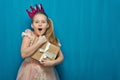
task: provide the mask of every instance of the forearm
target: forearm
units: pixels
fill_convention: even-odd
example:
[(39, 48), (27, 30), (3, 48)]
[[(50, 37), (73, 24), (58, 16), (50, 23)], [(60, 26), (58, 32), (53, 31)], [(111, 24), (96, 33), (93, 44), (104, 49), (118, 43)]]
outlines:
[(21, 56), (24, 58), (31, 56), (40, 46), (42, 44), (38, 43), (40, 44), (37, 43), (35, 44), (31, 45), (33, 46), (28, 47), (23, 50), (21, 50)]
[(58, 58), (54, 61), (54, 65), (56, 65), (60, 64), (63, 60), (63, 58)]
[(61, 51), (60, 52), (58, 55), (57, 59), (55, 60), (54, 61), (54, 65), (57, 65), (60, 64), (62, 61), (63, 63), (64, 57)]

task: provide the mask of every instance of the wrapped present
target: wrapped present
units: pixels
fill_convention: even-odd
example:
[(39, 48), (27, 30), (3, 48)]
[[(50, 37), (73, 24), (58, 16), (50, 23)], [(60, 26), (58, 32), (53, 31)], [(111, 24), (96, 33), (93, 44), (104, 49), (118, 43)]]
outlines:
[[(37, 61), (41, 61), (43, 59), (55, 60), (60, 49), (58, 46), (54, 45), (49, 42), (45, 42), (41, 47), (40, 45), (40, 48), (36, 51), (35, 52), (31, 57), (34, 59), (39, 60)], [(36, 42), (35, 40), (34, 42)]]

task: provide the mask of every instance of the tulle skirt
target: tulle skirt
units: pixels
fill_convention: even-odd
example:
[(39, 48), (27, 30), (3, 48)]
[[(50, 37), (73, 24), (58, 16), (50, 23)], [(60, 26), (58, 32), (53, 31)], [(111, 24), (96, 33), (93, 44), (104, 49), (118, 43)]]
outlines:
[(15, 80), (59, 80), (59, 78), (56, 70), (54, 69), (56, 68), (50, 67), (45, 67), (41, 65), (40, 64), (39, 62), (31, 58), (26, 58), (23, 62), (18, 72), (17, 79)]

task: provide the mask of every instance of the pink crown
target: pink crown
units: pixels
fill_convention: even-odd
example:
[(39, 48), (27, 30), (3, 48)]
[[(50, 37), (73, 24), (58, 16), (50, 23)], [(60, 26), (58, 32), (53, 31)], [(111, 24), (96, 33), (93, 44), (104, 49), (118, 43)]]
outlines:
[(36, 5), (34, 9), (31, 5), (30, 7), (32, 11), (31, 13), (30, 11), (26, 9), (27, 12), (30, 18), (33, 18), (34, 15), (39, 12), (43, 12), (44, 14), (44, 9), (43, 8), (41, 3), (40, 5)]

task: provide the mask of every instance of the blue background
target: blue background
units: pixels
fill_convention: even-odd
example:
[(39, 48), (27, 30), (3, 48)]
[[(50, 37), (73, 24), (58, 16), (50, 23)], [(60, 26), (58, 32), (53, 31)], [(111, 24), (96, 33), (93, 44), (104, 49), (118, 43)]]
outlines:
[(51, 19), (52, 17), (52, 19), (54, 23), (54, 28), (56, 36), (60, 41), (62, 45), (61, 49), (63, 53), (65, 58), (63, 63), (57, 66), (56, 67), (60, 76), (61, 80), (120, 80), (120, 0), (1, 0), (0, 3), (0, 80), (15, 80), (17, 75), (17, 72), (23, 60), (20, 55), (20, 48), (22, 39), (21, 34), (25, 29), (29, 28), (31, 20), (30, 19), (27, 14), (25, 10), (30, 9), (29, 7), (30, 5), (34, 6), (36, 4), (42, 3), (46, 12)]

